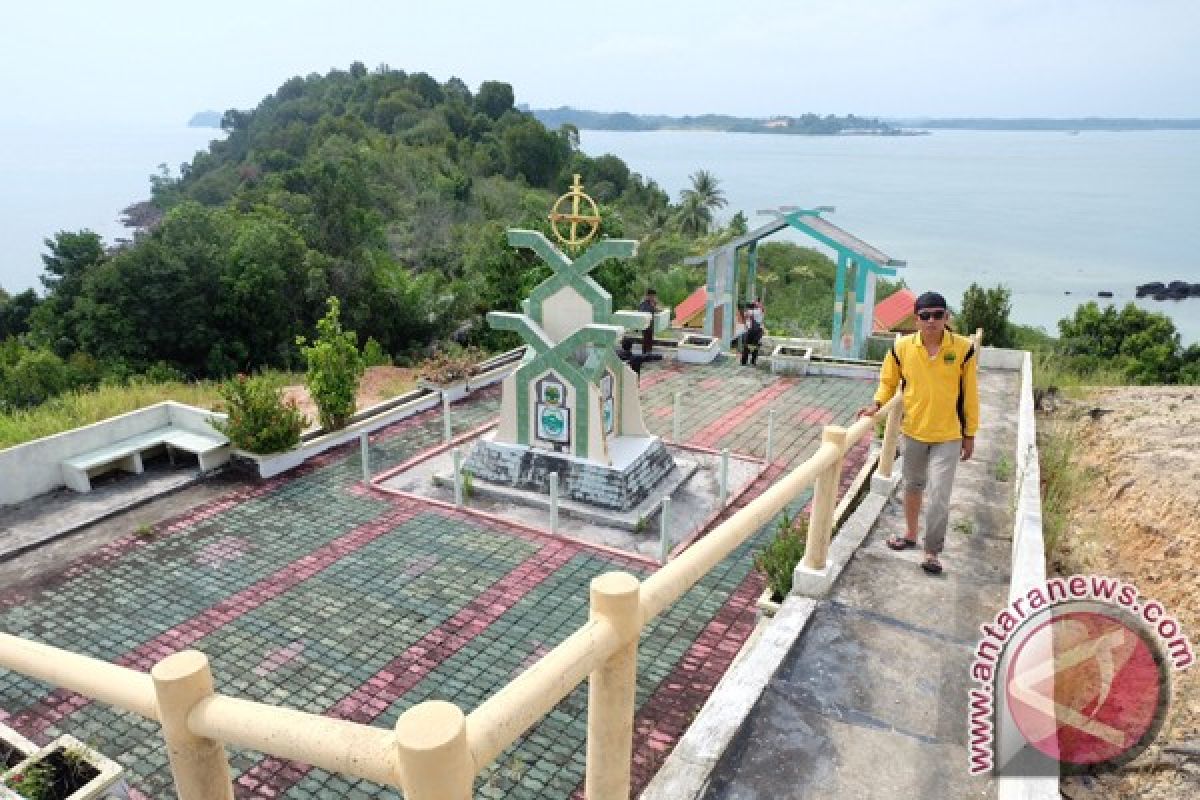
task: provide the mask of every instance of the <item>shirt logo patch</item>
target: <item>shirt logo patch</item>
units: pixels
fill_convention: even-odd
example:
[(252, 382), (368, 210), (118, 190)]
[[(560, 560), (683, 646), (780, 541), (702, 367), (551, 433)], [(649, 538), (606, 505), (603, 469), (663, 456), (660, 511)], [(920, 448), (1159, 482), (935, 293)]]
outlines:
[(954, 363), (956, 357), (954, 352), (950, 351), (945, 353), (943, 357), (944, 362), (948, 364)]

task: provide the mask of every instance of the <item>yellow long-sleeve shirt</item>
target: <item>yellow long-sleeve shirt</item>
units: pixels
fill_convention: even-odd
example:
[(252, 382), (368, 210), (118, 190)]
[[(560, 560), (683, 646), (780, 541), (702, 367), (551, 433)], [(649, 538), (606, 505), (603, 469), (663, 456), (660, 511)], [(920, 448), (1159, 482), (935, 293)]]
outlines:
[(892, 398), (903, 380), (904, 419), (901, 430), (913, 439), (928, 443), (940, 443), (975, 435), (979, 421), (979, 401), (977, 381), (977, 359), (971, 339), (946, 331), (939, 352), (931, 358), (917, 333), (898, 338), (893, 349), (884, 359), (875, 400), (882, 405)]

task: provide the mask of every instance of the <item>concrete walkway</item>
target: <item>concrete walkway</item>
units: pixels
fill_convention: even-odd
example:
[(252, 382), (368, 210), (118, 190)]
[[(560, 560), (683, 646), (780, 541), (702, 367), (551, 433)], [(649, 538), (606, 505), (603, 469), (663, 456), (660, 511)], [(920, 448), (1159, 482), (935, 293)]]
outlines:
[(868, 538), (816, 611), (715, 769), (704, 797), (714, 800), (760, 800), (784, 798), (993, 798), (996, 790), (990, 779), (969, 777), (967, 770), (966, 727), (969, 661), (978, 639), (978, 626), (1000, 609), (1007, 595), (1012, 527), (1012, 492), (1020, 373), (988, 370), (981, 374), (982, 423), (974, 459), (958, 466), (941, 577), (930, 577), (920, 570), (921, 549), (893, 552), (883, 544), (888, 536), (905, 532), (899, 490), (888, 502)]

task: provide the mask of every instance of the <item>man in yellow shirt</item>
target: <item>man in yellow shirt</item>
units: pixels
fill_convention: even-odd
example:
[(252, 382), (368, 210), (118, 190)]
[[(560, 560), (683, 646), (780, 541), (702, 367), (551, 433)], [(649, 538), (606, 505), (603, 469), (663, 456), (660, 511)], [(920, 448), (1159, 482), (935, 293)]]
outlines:
[(863, 409), (860, 414), (874, 414), (898, 391), (902, 391), (904, 418), (902, 426), (904, 498), (906, 537), (890, 537), (886, 544), (897, 551), (917, 546), (918, 524), (925, 488), (929, 486), (930, 502), (926, 517), (924, 570), (934, 575), (943, 571), (939, 557), (944, 545), (952, 486), (957, 462), (971, 457), (979, 421), (979, 402), (977, 382), (977, 359), (972, 340), (948, 331), (949, 311), (943, 296), (929, 291), (916, 299), (915, 307), (919, 332), (898, 338), (890, 352), (885, 356), (874, 404)]

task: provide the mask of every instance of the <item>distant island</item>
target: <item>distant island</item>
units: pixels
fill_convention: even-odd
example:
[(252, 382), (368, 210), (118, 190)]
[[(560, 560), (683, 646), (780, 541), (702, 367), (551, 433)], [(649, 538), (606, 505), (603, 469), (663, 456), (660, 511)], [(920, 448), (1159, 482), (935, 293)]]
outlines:
[(1200, 130), (1200, 119), (1115, 118), (1087, 117), (1083, 118), (947, 118), (943, 119), (927, 118), (893, 119), (887, 120), (891, 125), (929, 129), (992, 130), (1025, 131), (1118, 131), (1169, 130)]
[(868, 135), (905, 136), (926, 134), (932, 130), (1061, 131), (1067, 132), (1100, 131), (1200, 130), (1200, 119), (1130, 118), (1085, 117), (1081, 118), (887, 118), (806, 114), (798, 116), (779, 115), (766, 118), (751, 118), (717, 114), (678, 116), (583, 110), (565, 106), (555, 109), (526, 109), (551, 130), (568, 123), (582, 130), (636, 131), (685, 130), (810, 135)]
[(627, 131), (682, 130), (803, 135), (914, 135), (922, 132), (905, 130), (875, 118), (863, 118), (852, 114), (843, 117), (808, 113), (795, 117), (779, 115), (767, 118), (749, 118), (717, 114), (705, 114), (694, 116), (640, 115), (624, 112), (606, 112), (583, 110), (564, 106), (556, 109), (534, 109), (530, 112), (549, 129), (557, 129), (566, 123), (579, 129)]
[(188, 127), (195, 127), (220, 128), (223, 115), (221, 112), (210, 110), (195, 113), (188, 122)]

